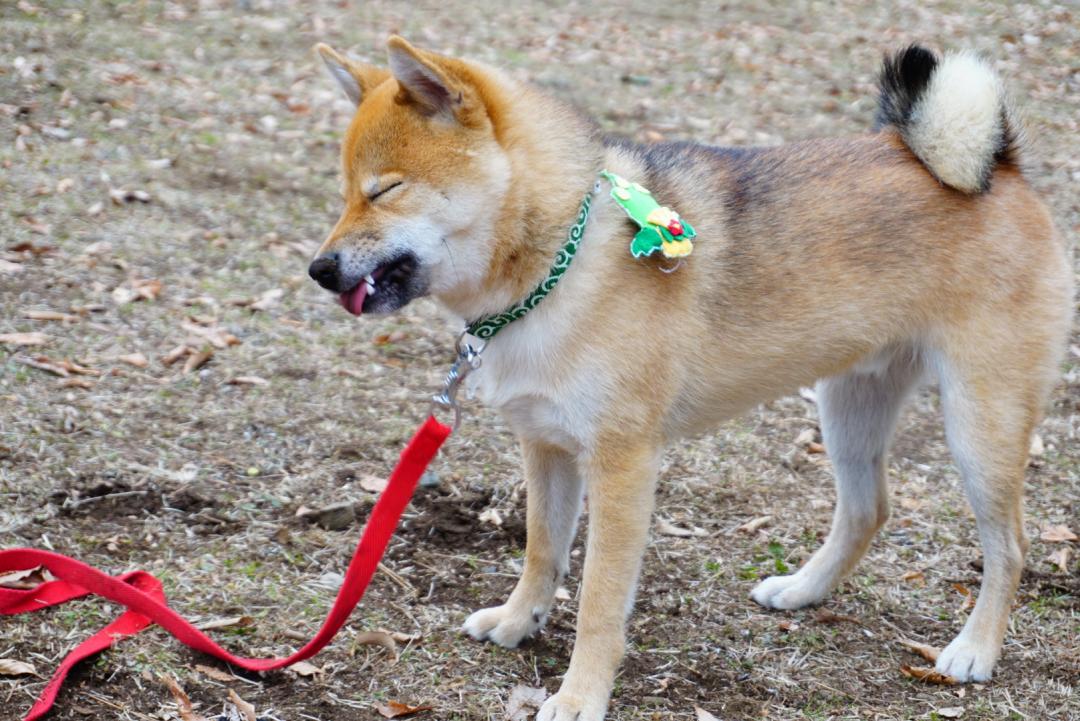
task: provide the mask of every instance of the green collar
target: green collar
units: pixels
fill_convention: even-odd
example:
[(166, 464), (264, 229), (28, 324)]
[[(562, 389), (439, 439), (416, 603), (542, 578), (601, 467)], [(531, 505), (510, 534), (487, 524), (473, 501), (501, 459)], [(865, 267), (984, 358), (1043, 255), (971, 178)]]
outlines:
[(697, 237), (694, 228), (674, 211), (659, 204), (647, 189), (604, 169), (600, 173), (594, 189), (586, 194), (582, 201), (576, 221), (569, 229), (567, 240), (558, 252), (546, 278), (523, 299), (502, 313), (482, 318), (469, 324), (466, 333), (487, 342), (505, 327), (528, 313), (555, 287), (569, 266), (577, 251), (587, 223), (593, 193), (599, 191), (601, 178), (611, 184), (611, 197), (640, 228), (629, 247), (634, 258), (647, 257), (658, 251), (666, 258), (683, 258), (693, 251), (692, 238)]
[(558, 252), (546, 278), (537, 285), (525, 298), (501, 313), (482, 318), (469, 324), (466, 329), (467, 333), (485, 341), (489, 340), (510, 323), (522, 317), (539, 304), (542, 299), (555, 287), (569, 266), (578, 249), (589, 215), (592, 196), (591, 190), (583, 198), (576, 221), (569, 229), (566, 241)]

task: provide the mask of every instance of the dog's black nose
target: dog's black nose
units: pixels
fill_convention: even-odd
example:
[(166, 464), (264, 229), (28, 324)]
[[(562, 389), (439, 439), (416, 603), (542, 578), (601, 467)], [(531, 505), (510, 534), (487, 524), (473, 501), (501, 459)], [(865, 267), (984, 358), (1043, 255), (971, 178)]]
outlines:
[(317, 282), (325, 289), (337, 291), (339, 283), (338, 263), (339, 258), (337, 253), (330, 253), (316, 258), (309, 266), (309, 274), (311, 278)]

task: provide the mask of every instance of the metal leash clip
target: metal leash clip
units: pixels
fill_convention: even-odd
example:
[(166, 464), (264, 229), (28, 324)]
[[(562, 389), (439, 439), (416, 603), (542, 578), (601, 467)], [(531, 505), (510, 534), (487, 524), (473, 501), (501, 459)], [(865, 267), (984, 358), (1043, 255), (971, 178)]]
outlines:
[(480, 368), (481, 364), (481, 354), (487, 344), (480, 341), (478, 347), (474, 346), (470, 340), (466, 340), (467, 332), (463, 332), (456, 341), (456, 348), (457, 356), (450, 368), (445, 379), (441, 393), (433, 396), (431, 410), (433, 416), (436, 406), (452, 410), (454, 414), (452, 429), (456, 431), (460, 425), (461, 417), (461, 409), (457, 399), (457, 395), (463, 382), (473, 370)]

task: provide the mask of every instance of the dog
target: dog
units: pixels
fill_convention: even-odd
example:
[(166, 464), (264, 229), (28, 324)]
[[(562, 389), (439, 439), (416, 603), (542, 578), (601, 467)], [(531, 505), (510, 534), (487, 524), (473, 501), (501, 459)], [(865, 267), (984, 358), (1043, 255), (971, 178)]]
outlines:
[[(387, 313), (428, 294), (466, 322), (496, 317), (531, 294), (546, 277), (581, 211), (588, 216), (571, 262), (548, 294), (487, 340), (475, 382), (481, 400), (501, 412), (521, 442), (527, 488), (527, 548), (522, 576), (504, 604), (472, 613), (463, 629), (474, 638), (512, 647), (542, 628), (563, 577), (584, 497), (589, 501), (588, 534), (574, 649), (560, 689), (540, 708), (539, 721), (599, 721), (606, 714), (650, 525), (661, 453), (672, 440), (700, 433), (752, 407), (815, 382), (824, 442), (836, 475), (837, 505), (827, 540), (796, 573), (764, 579), (750, 594), (766, 608), (795, 609), (822, 601), (851, 571), (889, 515), (885, 468), (891, 436), (906, 398), (925, 380), (939, 383), (949, 445), (977, 522), (985, 560), (981, 592), (965, 625), (936, 661), (937, 670), (961, 682), (988, 680), (998, 659), (1027, 544), (1022, 523), (1022, 487), (1030, 436), (1051, 391), (1071, 321), (1072, 272), (1065, 243), (1021, 172), (1018, 127), (998, 76), (984, 60), (965, 52), (939, 56), (914, 45), (885, 59), (875, 128), (866, 134), (763, 148), (719, 148), (689, 143), (642, 145), (606, 137), (581, 113), (494, 68), (417, 49), (396, 35), (388, 40), (388, 68), (357, 62), (322, 44), (316, 49), (357, 109), (341, 146), (344, 211), (310, 265), (310, 275), (354, 314)], [(629, 183), (696, 229), (692, 254), (675, 263), (660, 252), (636, 257), (628, 249), (640, 230), (616, 200)]]

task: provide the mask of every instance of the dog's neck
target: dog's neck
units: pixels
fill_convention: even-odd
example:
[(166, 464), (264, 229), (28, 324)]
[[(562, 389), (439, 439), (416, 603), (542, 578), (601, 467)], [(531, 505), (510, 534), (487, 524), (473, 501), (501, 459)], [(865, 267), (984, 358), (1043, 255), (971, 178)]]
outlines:
[(496, 135), (510, 162), (510, 184), (493, 226), (492, 249), (487, 276), (481, 287), (440, 297), (444, 304), (469, 321), (500, 312), (528, 295), (547, 275), (559, 249), (566, 242), (568, 230), (575, 219), (584, 195), (591, 189), (602, 161), (604, 149), (599, 133), (591, 121), (536, 90), (522, 87), (495, 72), (487, 100), (495, 126)]

